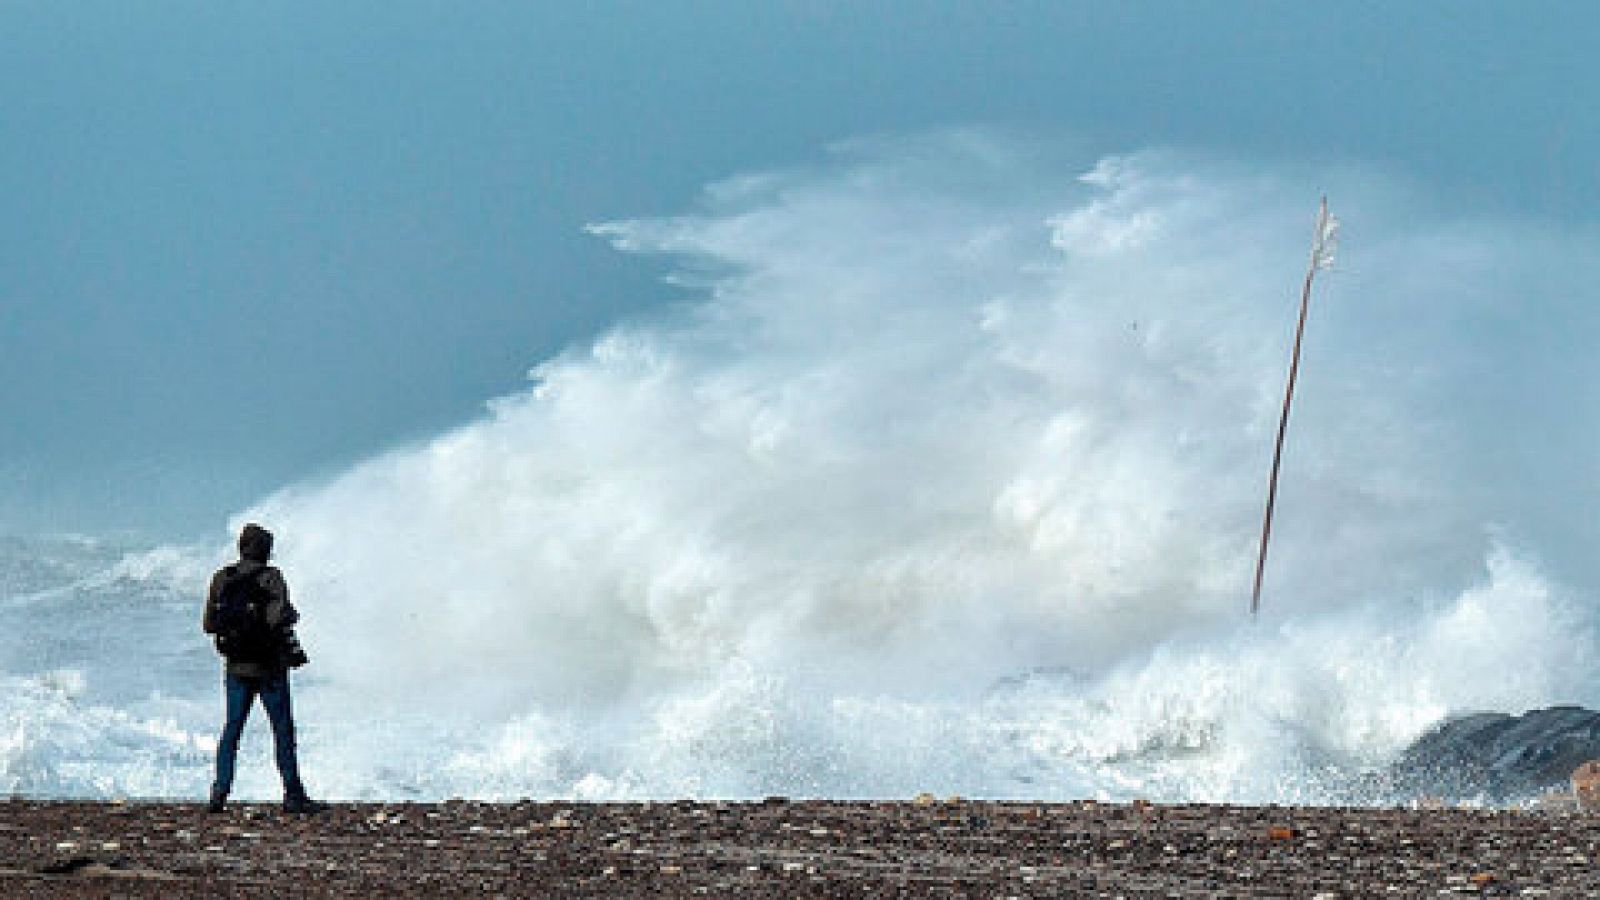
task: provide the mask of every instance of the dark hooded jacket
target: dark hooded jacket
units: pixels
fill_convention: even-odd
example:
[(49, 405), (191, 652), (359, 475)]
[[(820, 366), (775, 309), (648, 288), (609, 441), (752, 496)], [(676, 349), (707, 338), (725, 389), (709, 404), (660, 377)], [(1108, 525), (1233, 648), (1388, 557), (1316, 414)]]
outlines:
[[(287, 582), (277, 568), (266, 563), (270, 557), (272, 538), (270, 532), (255, 526), (246, 526), (239, 538), (240, 558), (238, 562), (218, 570), (211, 579), (203, 612), (202, 627), (206, 634), (216, 634), (214, 619), (222, 588), (232, 567), (244, 574), (257, 573), (260, 583), (272, 597), (264, 611), (265, 620), (270, 627), (286, 629), (298, 622), (299, 614), (291, 604)], [(286, 666), (230, 661), (226, 663), (226, 674), (242, 677), (259, 677), (285, 670)]]

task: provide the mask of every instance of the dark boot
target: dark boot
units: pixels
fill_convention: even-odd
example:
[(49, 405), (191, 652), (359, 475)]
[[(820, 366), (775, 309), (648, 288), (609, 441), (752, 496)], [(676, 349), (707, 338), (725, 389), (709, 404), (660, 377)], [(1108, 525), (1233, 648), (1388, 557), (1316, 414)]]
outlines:
[(208, 813), (225, 813), (227, 796), (226, 792), (219, 791), (214, 785), (210, 793), (207, 809)]
[(312, 800), (303, 790), (287, 793), (283, 803), (283, 808), (286, 813), (297, 815), (313, 815), (325, 811), (328, 805)]

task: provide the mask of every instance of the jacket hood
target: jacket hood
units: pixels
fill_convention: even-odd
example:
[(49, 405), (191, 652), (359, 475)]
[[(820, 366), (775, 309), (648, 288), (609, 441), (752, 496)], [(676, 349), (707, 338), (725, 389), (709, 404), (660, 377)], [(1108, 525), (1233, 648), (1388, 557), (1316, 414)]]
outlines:
[(268, 530), (254, 523), (244, 525), (238, 539), (238, 550), (241, 559), (264, 563), (270, 559), (273, 541), (273, 536)]

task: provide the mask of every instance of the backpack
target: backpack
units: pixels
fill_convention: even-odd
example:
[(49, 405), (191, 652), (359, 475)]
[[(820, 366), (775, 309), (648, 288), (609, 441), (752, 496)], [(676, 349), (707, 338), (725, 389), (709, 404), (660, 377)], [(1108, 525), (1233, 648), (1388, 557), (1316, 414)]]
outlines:
[(260, 576), (268, 570), (264, 568), (241, 573), (235, 565), (226, 569), (213, 614), (217, 650), (231, 662), (269, 664), (277, 662), (281, 647), (281, 639), (277, 629), (268, 624), (265, 617), (267, 607), (276, 597), (262, 584)]

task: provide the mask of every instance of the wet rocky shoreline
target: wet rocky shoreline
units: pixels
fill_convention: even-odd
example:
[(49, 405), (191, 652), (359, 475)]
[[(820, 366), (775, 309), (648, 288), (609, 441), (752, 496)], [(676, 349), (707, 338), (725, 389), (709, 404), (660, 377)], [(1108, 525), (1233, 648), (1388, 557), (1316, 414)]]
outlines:
[(686, 802), (649, 804), (477, 803), (338, 805), (315, 817), (289, 817), (271, 805), (241, 805), (214, 816), (197, 804), (0, 801), (0, 897), (388, 896), (713, 897), (1352, 897), (1460, 894), (1569, 897), (1600, 896), (1600, 816), (1566, 811), (1063, 803), (994, 803), (924, 797), (904, 802), (768, 801), (749, 803)]

